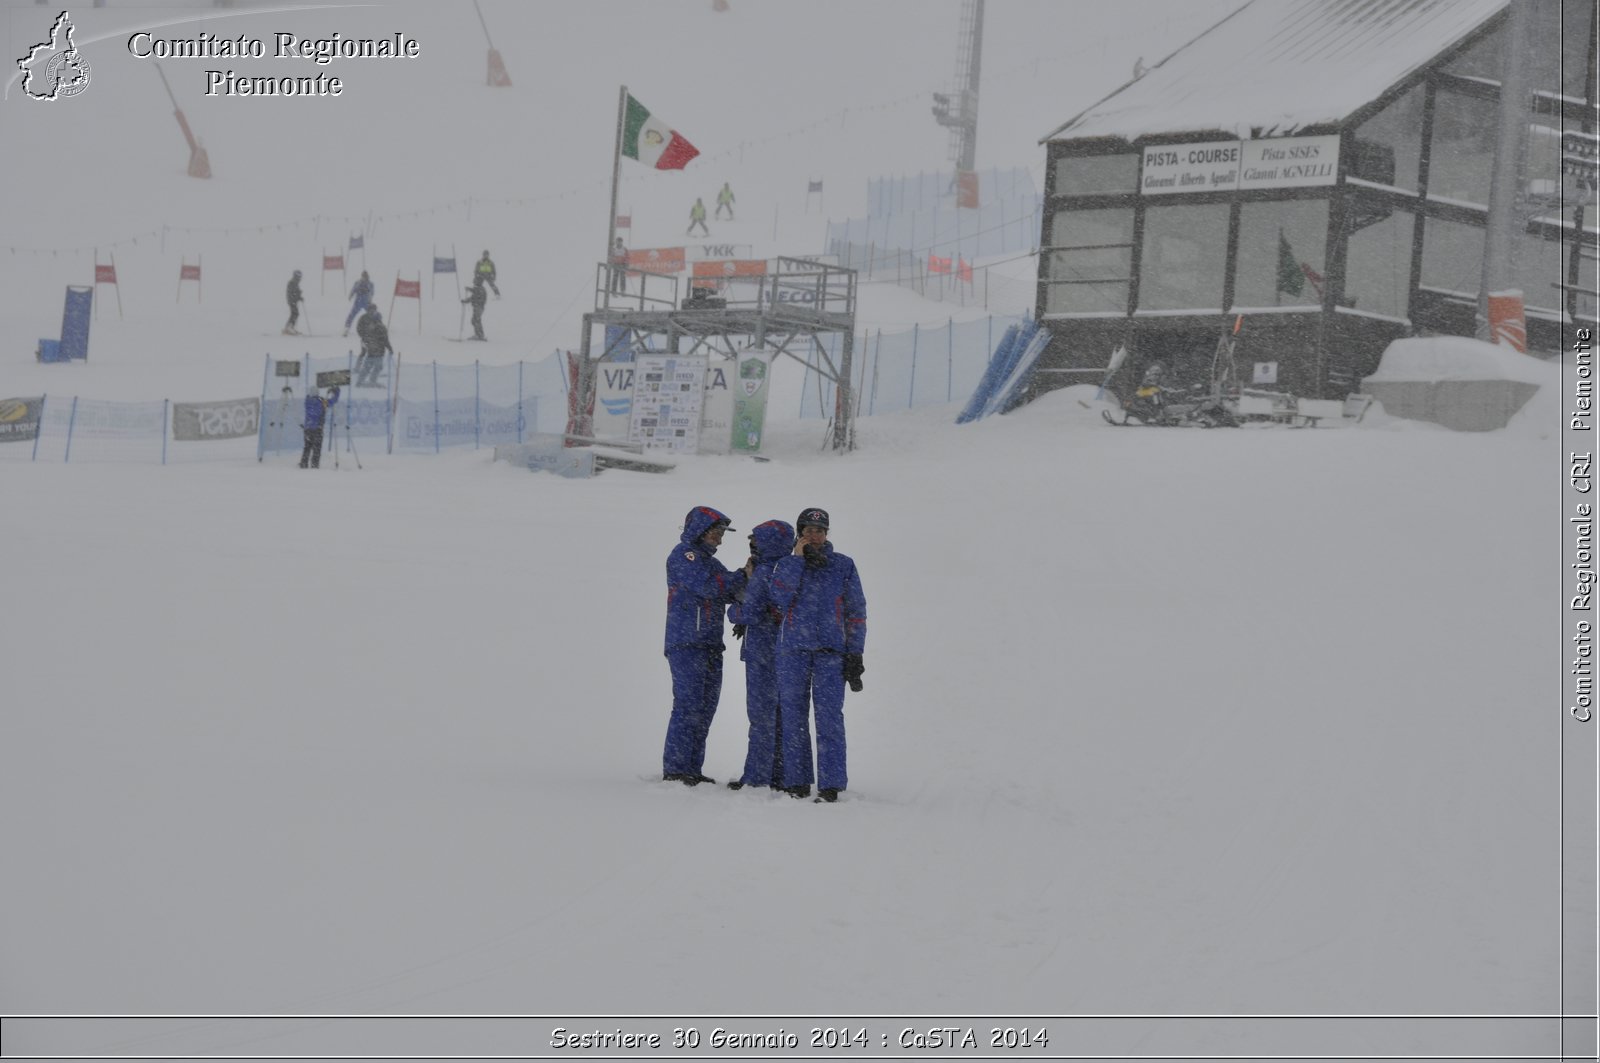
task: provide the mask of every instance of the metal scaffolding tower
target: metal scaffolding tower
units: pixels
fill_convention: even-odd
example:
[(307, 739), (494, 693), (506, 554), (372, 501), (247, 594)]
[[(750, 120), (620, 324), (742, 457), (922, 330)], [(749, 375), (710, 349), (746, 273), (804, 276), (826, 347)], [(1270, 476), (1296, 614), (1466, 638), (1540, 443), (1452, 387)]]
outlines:
[[(630, 361), (634, 352), (660, 349), (687, 356), (703, 351), (731, 357), (742, 349), (763, 347), (802, 362), (836, 385), (836, 400), (831, 429), (831, 446), (839, 451), (854, 449), (854, 399), (851, 380), (857, 289), (857, 271), (804, 258), (779, 257), (768, 264), (766, 274), (720, 278), (691, 278), (689, 296), (680, 299), (680, 280), (675, 274), (628, 270), (620, 281), (612, 264), (597, 264), (594, 310), (583, 315), (576, 392), (585, 397), (595, 393), (595, 366), (603, 360)], [(825, 348), (811, 341), (830, 332), (840, 334), (838, 365), (834, 365)], [(606, 326), (602, 334), (615, 337), (596, 354), (591, 343), (596, 326)]]
[(985, 0), (963, 0), (959, 25), (957, 55), (953, 94), (935, 93), (933, 113), (938, 123), (950, 129), (950, 158), (956, 163), (962, 195), (961, 206), (977, 207), (975, 160), (983, 27)]

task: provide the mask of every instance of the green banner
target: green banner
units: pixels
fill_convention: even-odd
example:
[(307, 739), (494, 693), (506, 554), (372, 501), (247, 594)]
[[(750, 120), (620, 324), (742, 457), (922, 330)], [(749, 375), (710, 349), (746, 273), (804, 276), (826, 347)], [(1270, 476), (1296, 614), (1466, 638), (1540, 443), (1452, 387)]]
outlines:
[(768, 384), (774, 352), (751, 350), (739, 353), (736, 363), (736, 378), (732, 389), (734, 397), (734, 410), (732, 434), (732, 447), (735, 452), (756, 453), (760, 448), (769, 389)]

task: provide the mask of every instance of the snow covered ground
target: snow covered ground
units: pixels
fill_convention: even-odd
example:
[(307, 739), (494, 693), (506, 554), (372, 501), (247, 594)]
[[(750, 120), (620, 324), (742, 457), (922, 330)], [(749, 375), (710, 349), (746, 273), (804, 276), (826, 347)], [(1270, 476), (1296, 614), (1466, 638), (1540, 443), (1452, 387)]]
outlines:
[[(677, 1016), (790, 1016), (744, 1029), (868, 1028), (870, 1053), (958, 1016), (1029, 1016), (1055, 1039), (1021, 1056), (1548, 1054), (1560, 1043), (1552, 1021), (1179, 1020), (1159, 1016), (1550, 1015), (1561, 1011), (1561, 730), (1560, 407), (1550, 387), (1504, 431), (1466, 435), (1380, 416), (1347, 430), (1121, 431), (1106, 427), (1075, 388), (1003, 417), (957, 428), (954, 406), (862, 420), (855, 453), (825, 452), (821, 427), (775, 399), (764, 462), (689, 456), (669, 474), (565, 480), (493, 463), (488, 451), (362, 457), (312, 475), (285, 458), (189, 464), (0, 462), (7, 501), (0, 807), (7, 870), (0, 912), (0, 1013), (19, 1014), (568, 1015), (523, 1026), (184, 1019), (7, 1025), (6, 1054), (544, 1052), (551, 1030), (712, 1028)], [(263, 355), (342, 354), (345, 340), (278, 337), (288, 271), (306, 269), (313, 326), (326, 335), (344, 300), (317, 292), (317, 256), (380, 214), (368, 251), (378, 282), (452, 241), (464, 263), (493, 248), (506, 298), (490, 302), (485, 349), (461, 350), (454, 302), (424, 299), (421, 334), (397, 311), (396, 345), (425, 359), (509, 361), (574, 346), (603, 231), (618, 76), (706, 153), (682, 173), (624, 172), (639, 246), (678, 244), (689, 200), (733, 181), (742, 220), (712, 230), (763, 255), (817, 251), (802, 189), (826, 175), (831, 212), (859, 211), (866, 177), (943, 165), (944, 136), (926, 115), (927, 72), (949, 67), (955, 3), (607, 3), (482, 5), (515, 87), (482, 88), (483, 41), (470, 5), (455, 3), (234, 16), (250, 32), (412, 32), (425, 50), (415, 69), (335, 63), (352, 87), (341, 101), (201, 100), (199, 60), (164, 64), (218, 174), (196, 182), (155, 75), (111, 41), (88, 48), (95, 83), (72, 101), (0, 103), (5, 154), (52, 164), (7, 172), (0, 246), (0, 394), (199, 400), (257, 393)], [(836, 806), (657, 782), (667, 709), (662, 566), (688, 507), (704, 502), (734, 515), (728, 562), (755, 522), (829, 508), (836, 548), (857, 558), (869, 604), (865, 691), (847, 698), (851, 786)], [(1034, 139), (1092, 99), (1159, 36), (1195, 22), (1199, 5), (1065, 5), (989, 3), (994, 164), (1038, 164)], [(37, 365), (33, 341), (55, 333), (62, 289), (115, 246), (126, 316), (102, 303), (87, 364)], [(742, 669), (731, 661), (706, 768), (722, 780), (743, 763)], [(75, 9), (84, 36), (150, 24), (153, 8)], [(917, 320), (914, 295), (864, 288), (863, 323)], [(6, 6), (7, 55), (47, 26), (46, 7)], [(172, 301), (180, 259), (204, 253), (205, 302)], [(1053, 62), (1040, 28), (1085, 39), (1071, 70)], [(779, 395), (799, 396), (797, 366), (779, 363)]]

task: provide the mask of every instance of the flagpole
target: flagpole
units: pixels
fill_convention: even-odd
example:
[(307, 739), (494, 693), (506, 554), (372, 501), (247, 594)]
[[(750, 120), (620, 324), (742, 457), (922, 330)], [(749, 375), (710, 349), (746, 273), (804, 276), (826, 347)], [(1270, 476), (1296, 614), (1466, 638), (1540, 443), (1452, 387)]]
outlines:
[[(620, 87), (616, 128), (614, 143), (613, 168), (608, 226), (608, 236), (606, 242), (604, 260), (609, 263), (610, 255), (615, 242), (621, 148), (628, 92), (624, 84)], [(612, 286), (608, 281), (606, 288), (608, 294)]]

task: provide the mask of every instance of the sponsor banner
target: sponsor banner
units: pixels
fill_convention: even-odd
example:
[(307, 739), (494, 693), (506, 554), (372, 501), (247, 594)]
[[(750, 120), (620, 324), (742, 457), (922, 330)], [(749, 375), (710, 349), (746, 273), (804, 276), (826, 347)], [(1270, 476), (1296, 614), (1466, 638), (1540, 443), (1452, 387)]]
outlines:
[(686, 268), (685, 247), (680, 247), (628, 250), (628, 269), (660, 273), (680, 273)]
[(396, 447), (433, 450), (436, 444), (441, 447), (505, 444), (514, 444), (525, 438), (530, 425), (515, 406), (498, 406), (469, 397), (454, 399), (441, 399), (436, 402), (400, 400), (396, 423)]
[(776, 260), (777, 273), (804, 273), (821, 272), (823, 266), (839, 266), (839, 255), (830, 253), (798, 259), (794, 258), (785, 258)]
[(725, 281), (743, 278), (755, 278), (767, 275), (767, 261), (760, 259), (726, 259), (722, 260), (701, 260), (693, 263), (691, 287), (721, 289)]
[(634, 392), (630, 418), (630, 441), (641, 445), (647, 450), (666, 450), (692, 453), (697, 450), (704, 397), (707, 358), (658, 355), (642, 355), (634, 362)]
[(597, 377), (596, 384), (597, 400), (593, 422), (593, 438), (626, 441), (630, 440), (635, 369), (636, 363), (600, 364), (596, 366)]
[(1146, 146), (1144, 150), (1140, 189), (1146, 195), (1331, 185), (1336, 181), (1340, 139), (1338, 135)]
[(531, 470), (551, 472), (569, 478), (588, 478), (595, 474), (595, 456), (592, 450), (584, 448), (569, 448), (563, 435), (547, 434), (534, 434), (525, 444), (497, 446), (495, 450), (495, 460), (504, 460), (523, 465)]
[(769, 379), (776, 352), (762, 349), (751, 349), (737, 354), (733, 389), (733, 431), (731, 443), (733, 451), (752, 453), (759, 452), (764, 426), (764, 419), (769, 391)]
[(72, 436), (105, 439), (137, 439), (160, 438), (166, 430), (166, 408), (164, 402), (127, 403), (79, 399), (73, 410), (73, 404), (52, 404), (52, 428), (58, 416), (70, 418)]
[(195, 403), (174, 402), (171, 410), (173, 439), (180, 441), (217, 440), (255, 436), (258, 432), (261, 404), (259, 398), (251, 398)]
[(688, 261), (696, 261), (731, 259), (750, 259), (753, 254), (753, 245), (733, 243), (700, 243), (686, 247)]
[[(697, 448), (698, 453), (727, 454), (731, 449), (731, 437), (734, 414), (734, 397), (731, 390), (726, 386), (728, 374), (733, 371), (733, 364), (728, 360), (709, 367), (702, 401), (699, 437)], [(716, 380), (721, 380), (722, 386), (713, 386)]]
[(38, 436), (44, 397), (37, 397), (0, 399), (0, 443), (16, 441), (32, 441)]

